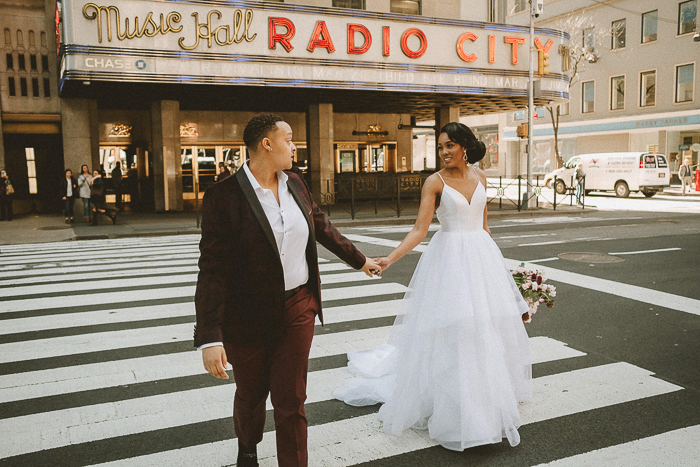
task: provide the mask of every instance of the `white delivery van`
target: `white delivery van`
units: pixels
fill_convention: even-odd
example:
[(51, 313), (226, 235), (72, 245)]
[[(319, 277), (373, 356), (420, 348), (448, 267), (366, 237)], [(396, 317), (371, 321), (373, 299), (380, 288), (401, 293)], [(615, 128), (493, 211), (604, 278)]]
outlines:
[(670, 186), (670, 172), (667, 160), (665, 155), (643, 152), (622, 152), (618, 153), (585, 154), (576, 156), (567, 161), (563, 167), (545, 175), (545, 185), (551, 188), (555, 174), (557, 179), (554, 187), (559, 194), (565, 193), (567, 188), (575, 185), (575, 172), (579, 163), (583, 163), (583, 169), (586, 175), (585, 184), (586, 193), (593, 191), (614, 191), (617, 197), (628, 197), (631, 191), (640, 191), (648, 198)]

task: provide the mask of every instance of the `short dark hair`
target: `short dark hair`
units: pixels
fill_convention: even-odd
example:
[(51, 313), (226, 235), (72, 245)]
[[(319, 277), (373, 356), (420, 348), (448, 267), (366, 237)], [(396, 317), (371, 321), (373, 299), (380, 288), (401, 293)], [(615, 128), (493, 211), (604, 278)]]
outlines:
[(483, 159), (486, 151), (485, 144), (477, 139), (470, 128), (466, 125), (456, 122), (450, 122), (441, 128), (440, 132), (447, 134), (450, 140), (458, 144), (466, 150), (467, 162), (473, 164)]
[(249, 150), (255, 150), (260, 141), (269, 134), (269, 133), (277, 128), (277, 122), (285, 121), (281, 117), (270, 114), (259, 114), (250, 119), (245, 128), (243, 134), (243, 139), (246, 146)]

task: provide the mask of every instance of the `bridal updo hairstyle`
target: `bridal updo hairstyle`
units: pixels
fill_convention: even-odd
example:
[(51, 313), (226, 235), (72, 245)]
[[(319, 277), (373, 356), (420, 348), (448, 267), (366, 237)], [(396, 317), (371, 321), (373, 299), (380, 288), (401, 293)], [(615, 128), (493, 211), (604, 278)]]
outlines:
[(486, 150), (485, 144), (481, 141), (477, 140), (472, 131), (469, 127), (461, 123), (451, 122), (441, 128), (441, 133), (446, 133), (451, 140), (466, 149), (467, 163), (474, 164), (484, 158)]

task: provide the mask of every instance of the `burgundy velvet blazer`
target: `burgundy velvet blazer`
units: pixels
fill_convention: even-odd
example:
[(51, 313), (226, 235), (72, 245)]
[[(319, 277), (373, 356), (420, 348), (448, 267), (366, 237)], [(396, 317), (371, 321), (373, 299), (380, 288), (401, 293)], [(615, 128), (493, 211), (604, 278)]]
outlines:
[[(274, 235), (263, 209), (244, 170), (239, 170), (236, 174), (212, 185), (205, 192), (202, 205), (202, 235), (200, 246), (199, 272), (195, 296), (196, 316), (194, 343), (195, 347), (212, 342), (233, 342), (245, 345), (255, 345), (274, 342), (282, 333), (285, 300), (283, 270)], [(310, 233), (306, 249), (309, 274), (308, 285), (320, 304), (320, 278), (316, 245), (317, 241), (355, 269), (361, 269), (365, 263), (365, 256), (332, 225), (315, 203), (305, 182), (296, 174), (288, 172), (288, 189), (301, 209), (308, 224)], [(323, 324), (323, 314), (319, 311), (319, 318)]]

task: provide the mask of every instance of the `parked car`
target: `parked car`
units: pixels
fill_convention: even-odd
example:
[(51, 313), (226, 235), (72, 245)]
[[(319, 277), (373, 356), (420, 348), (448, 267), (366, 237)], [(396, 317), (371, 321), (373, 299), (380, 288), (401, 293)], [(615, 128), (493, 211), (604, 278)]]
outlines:
[(586, 175), (585, 184), (586, 193), (593, 191), (614, 191), (617, 197), (628, 197), (630, 192), (642, 192), (647, 198), (670, 186), (670, 172), (667, 160), (665, 155), (645, 152), (622, 152), (618, 153), (585, 154), (576, 156), (567, 161), (563, 167), (545, 175), (545, 185), (551, 188), (555, 176), (558, 177), (554, 186), (558, 194), (564, 194), (568, 188), (572, 187), (572, 176), (575, 184), (575, 172), (578, 164), (582, 163)]

